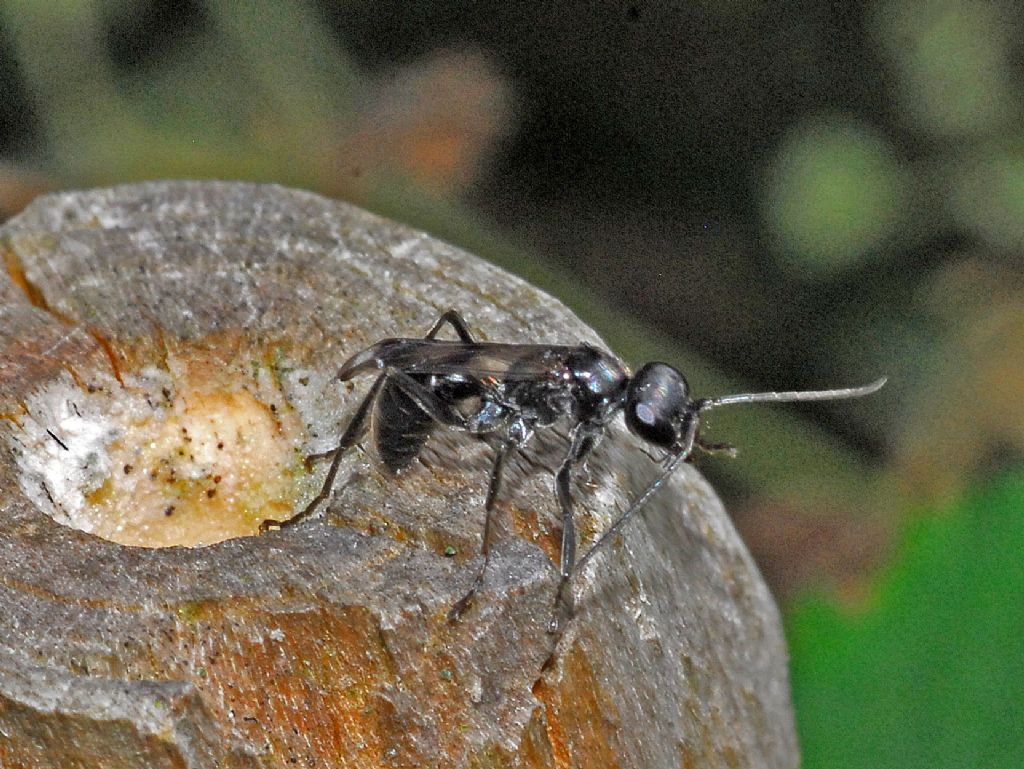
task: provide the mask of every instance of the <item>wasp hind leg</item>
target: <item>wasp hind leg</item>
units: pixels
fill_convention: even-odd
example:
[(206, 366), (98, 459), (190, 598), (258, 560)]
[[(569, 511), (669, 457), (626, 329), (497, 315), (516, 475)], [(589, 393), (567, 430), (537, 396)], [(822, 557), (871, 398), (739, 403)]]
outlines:
[(396, 369), (388, 369), (375, 380), (369, 392), (361, 402), (354, 416), (334, 449), (307, 457), (307, 463), (330, 456), (332, 460), (320, 492), (300, 513), (285, 521), (267, 520), (261, 524), (261, 532), (276, 527), (291, 526), (305, 519), (329, 496), (343, 456), (351, 448), (365, 435), (369, 417), (387, 387), (393, 385), (406, 395), (425, 413), (436, 421), (455, 427), (464, 427), (464, 419), (450, 406), (437, 397), (433, 392), (404, 372)]
[(424, 338), (430, 340), (435, 338), (436, 336), (445, 325), (450, 325), (462, 341), (466, 343), (473, 343), (475, 340), (460, 313), (454, 309), (449, 309), (443, 313), (435, 322), (431, 329), (427, 333)]
[(305, 460), (308, 468), (316, 460), (333, 457), (322, 487), (315, 498), (300, 512), (291, 518), (283, 521), (268, 519), (261, 524), (260, 529), (262, 533), (271, 528), (294, 525), (309, 516), (330, 494), (343, 455), (365, 435), (369, 415), (387, 378), (387, 373), (378, 376), (370, 390), (361, 402), (353, 417), (335, 448), (329, 451), (308, 456)]

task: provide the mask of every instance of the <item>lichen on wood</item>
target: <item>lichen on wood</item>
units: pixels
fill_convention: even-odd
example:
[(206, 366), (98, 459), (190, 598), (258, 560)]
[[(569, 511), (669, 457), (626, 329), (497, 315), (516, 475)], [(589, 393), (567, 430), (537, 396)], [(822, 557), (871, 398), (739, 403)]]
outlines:
[[(476, 575), (491, 445), (472, 436), (439, 432), (411, 468), (391, 477), (366, 443), (346, 456), (329, 502), (307, 522), (260, 535), (258, 522), (300, 509), (317, 491), (323, 469), (306, 467), (303, 456), (330, 448), (368, 383), (339, 384), (332, 376), (346, 356), (381, 337), (421, 333), (447, 307), (457, 307), (486, 340), (600, 344), (600, 340), (557, 301), (470, 255), (421, 233), (308, 193), (248, 184), (165, 182), (43, 197), (0, 230), (5, 269), (0, 280), (0, 767), (638, 767), (793, 767), (798, 764), (781, 630), (771, 597), (711, 489), (691, 466), (682, 469), (627, 532), (576, 579), (577, 612), (560, 637), (547, 632), (555, 595), (558, 525), (551, 473), (567, 443), (563, 430), (541, 435), (512, 461), (498, 507), (499, 523), (483, 590), (460, 622), (445, 617)], [(576, 482), (578, 521), (584, 548), (658, 469), (635, 441), (616, 426)]]

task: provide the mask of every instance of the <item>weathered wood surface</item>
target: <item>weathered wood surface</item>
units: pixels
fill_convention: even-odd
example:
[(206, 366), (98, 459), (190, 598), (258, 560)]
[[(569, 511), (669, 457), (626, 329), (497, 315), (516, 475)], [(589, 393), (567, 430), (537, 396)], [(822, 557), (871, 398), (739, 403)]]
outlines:
[[(436, 436), (422, 460), (394, 479), (384, 474), (368, 446), (347, 456), (326, 512), (294, 527), (257, 536), (254, 525), (267, 511), (298, 507), (314, 493), (322, 469), (306, 474), (301, 455), (328, 448), (369, 381), (350, 389), (330, 379), (343, 358), (381, 336), (421, 333), (445, 307), (458, 307), (483, 337), (496, 341), (599, 341), (557, 301), (449, 245), (342, 204), (302, 192), (243, 184), (174, 182), (43, 197), (1, 230), (6, 270), (0, 277), (0, 759), (2, 767), (588, 767), (793, 767), (798, 764), (782, 635), (775, 605), (713, 492), (692, 467), (684, 467), (615, 546), (596, 558), (576, 585), (578, 612), (557, 645), (545, 629), (553, 604), (558, 527), (550, 473), (565, 436), (547, 435), (512, 463), (498, 511), (501, 521), (483, 593), (461, 622), (444, 618), (475, 575), (490, 447), (455, 433)], [(575, 486), (584, 545), (657, 469), (637, 443), (616, 426)]]

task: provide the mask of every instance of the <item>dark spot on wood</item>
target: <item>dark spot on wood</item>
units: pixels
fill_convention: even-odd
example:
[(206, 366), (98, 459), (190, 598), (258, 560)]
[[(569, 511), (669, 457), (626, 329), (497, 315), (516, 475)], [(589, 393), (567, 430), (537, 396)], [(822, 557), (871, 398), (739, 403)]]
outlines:
[(46, 429), (47, 434), (64, 450), (67, 451), (69, 450), (66, 444), (62, 441), (50, 430)]

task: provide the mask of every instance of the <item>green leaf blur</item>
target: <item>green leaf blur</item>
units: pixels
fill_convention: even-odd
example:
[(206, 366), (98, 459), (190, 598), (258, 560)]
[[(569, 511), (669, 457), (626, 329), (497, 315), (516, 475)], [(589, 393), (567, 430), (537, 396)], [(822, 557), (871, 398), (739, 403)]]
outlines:
[(792, 135), (777, 159), (766, 197), (768, 201), (766, 218), (792, 268), (825, 273), (846, 267), (851, 263), (873, 254), (895, 238), (904, 215), (904, 182), (890, 147), (882, 137), (850, 120), (833, 119), (810, 124)]
[(926, 516), (910, 528), (895, 564), (880, 581), (870, 609), (854, 617), (828, 602), (816, 599), (801, 606), (789, 616), (793, 684), (805, 769), (987, 767), (1019, 767), (1024, 749), (1024, 528), (1024, 474), (1005, 479), (938, 514)]

